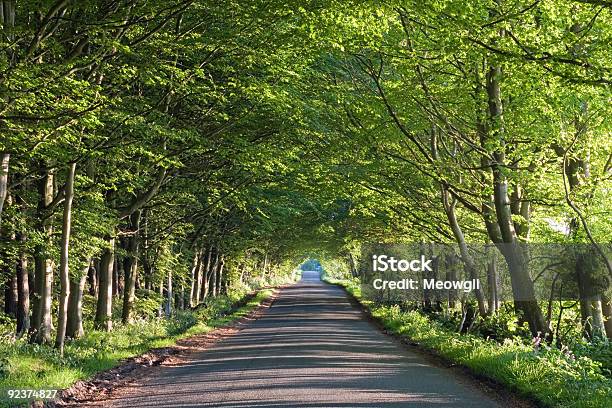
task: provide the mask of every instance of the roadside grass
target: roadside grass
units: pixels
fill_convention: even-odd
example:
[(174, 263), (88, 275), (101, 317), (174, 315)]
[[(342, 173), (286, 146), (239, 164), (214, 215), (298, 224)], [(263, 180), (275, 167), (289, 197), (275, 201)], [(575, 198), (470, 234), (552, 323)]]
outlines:
[[(179, 312), (172, 319), (162, 318), (147, 320), (140, 320), (132, 324), (122, 325), (118, 323), (110, 333), (89, 329), (84, 337), (66, 344), (64, 358), (60, 357), (59, 352), (52, 347), (26, 343), (24, 339), (16, 340), (0, 339), (0, 407), (15, 406), (15, 402), (7, 400), (7, 389), (66, 389), (77, 381), (91, 378), (94, 374), (117, 366), (122, 360), (142, 354), (151, 349), (171, 346), (181, 339), (199, 334), (207, 333), (219, 327), (245, 316), (258, 306), (273, 293), (273, 289), (262, 289), (250, 298), (247, 294), (217, 297), (196, 310)], [(235, 306), (245, 303), (235, 310)]]
[(459, 334), (442, 326), (439, 322), (434, 321), (418, 311), (401, 311), (398, 306), (381, 306), (361, 298), (359, 282), (326, 278), (327, 282), (342, 286), (359, 301), (370, 310), (372, 316), (382, 323), (386, 329), (393, 333), (407, 338), (424, 348), (452, 362), (466, 367), (476, 374), (490, 379), (523, 396), (534, 400), (546, 407), (583, 408), (593, 408), (612, 407), (612, 379), (605, 376), (600, 363), (585, 356), (577, 357), (570, 353), (565, 353), (555, 348), (541, 347), (537, 350), (532, 346), (519, 339), (505, 339), (502, 343), (469, 334)]

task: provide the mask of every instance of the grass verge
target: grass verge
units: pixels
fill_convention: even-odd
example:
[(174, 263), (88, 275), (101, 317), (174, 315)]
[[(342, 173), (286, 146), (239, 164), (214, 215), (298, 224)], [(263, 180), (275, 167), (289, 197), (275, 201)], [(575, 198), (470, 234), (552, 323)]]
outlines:
[(501, 343), (472, 335), (462, 335), (442, 327), (439, 323), (416, 311), (401, 311), (398, 306), (382, 306), (361, 298), (359, 283), (351, 280), (338, 280), (326, 278), (327, 282), (342, 286), (358, 301), (367, 308), (371, 315), (392, 333), (409, 339), (419, 346), (436, 354), (453, 363), (461, 365), (471, 370), (474, 374), (485, 377), (523, 396), (531, 399), (546, 407), (585, 408), (612, 407), (612, 380), (603, 374), (600, 363), (594, 361), (585, 356), (577, 357), (569, 353), (564, 353), (555, 348), (542, 347), (538, 349), (517, 339), (507, 339)]
[(91, 330), (82, 338), (66, 344), (64, 358), (60, 357), (58, 351), (52, 347), (29, 344), (24, 340), (8, 341), (0, 340), (0, 407), (15, 406), (15, 401), (7, 398), (7, 389), (66, 389), (77, 381), (89, 379), (98, 372), (110, 369), (120, 364), (122, 360), (142, 354), (151, 349), (175, 345), (178, 340), (195, 335), (206, 333), (246, 316), (273, 293), (273, 289), (262, 289), (253, 296), (243, 295), (239, 297), (221, 296), (194, 311), (179, 312), (172, 320), (164, 318), (138, 321), (127, 325), (117, 325), (111, 333)]

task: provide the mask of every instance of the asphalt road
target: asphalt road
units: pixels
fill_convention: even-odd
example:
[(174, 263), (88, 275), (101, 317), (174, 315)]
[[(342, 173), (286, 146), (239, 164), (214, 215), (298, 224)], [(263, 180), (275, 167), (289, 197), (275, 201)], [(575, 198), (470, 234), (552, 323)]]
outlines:
[(501, 407), (499, 403), (481, 391), (470, 382), (448, 369), (435, 366), (422, 356), (411, 352), (388, 336), (382, 333), (353, 306), (342, 289), (321, 282), (315, 272), (307, 272), (300, 283), (284, 289), (271, 307), (259, 319), (246, 324), (243, 330), (216, 343), (205, 351), (194, 353), (176, 365), (163, 365), (151, 370), (151, 375), (112, 399), (104, 402), (104, 406), (127, 407), (382, 407)]

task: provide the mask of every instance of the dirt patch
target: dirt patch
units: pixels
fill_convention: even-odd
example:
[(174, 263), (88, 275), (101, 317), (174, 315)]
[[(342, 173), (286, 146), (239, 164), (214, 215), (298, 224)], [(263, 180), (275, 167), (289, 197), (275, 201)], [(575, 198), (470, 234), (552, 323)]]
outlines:
[[(280, 290), (276, 289), (272, 295), (266, 299), (258, 306), (246, 315), (227, 324), (204, 334), (195, 335), (178, 341), (175, 346), (155, 349), (150, 350), (144, 354), (127, 359), (117, 366), (109, 370), (98, 373), (91, 379), (87, 381), (79, 381), (69, 388), (60, 392), (59, 396), (56, 400), (45, 403), (33, 403), (31, 407), (68, 407), (94, 403), (107, 399), (119, 389), (128, 385), (132, 382), (149, 374), (151, 368), (159, 365), (176, 363), (184, 356), (190, 353), (204, 350), (216, 342), (241, 330), (245, 324), (260, 317), (275, 301)], [(230, 315), (253, 299), (256, 293), (252, 293), (237, 303), (227, 315)]]

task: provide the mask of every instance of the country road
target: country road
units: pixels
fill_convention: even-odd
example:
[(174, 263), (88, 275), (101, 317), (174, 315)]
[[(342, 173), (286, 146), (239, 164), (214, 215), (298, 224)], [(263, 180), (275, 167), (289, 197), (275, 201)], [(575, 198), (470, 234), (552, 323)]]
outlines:
[(247, 323), (241, 331), (218, 342), (205, 351), (194, 353), (176, 365), (164, 365), (151, 369), (151, 375), (102, 403), (103, 406), (126, 407), (429, 407), (501, 407), (502, 403), (487, 395), (467, 379), (462, 378), (451, 370), (435, 366), (422, 356), (410, 351), (390, 337), (382, 333), (353, 306), (342, 289), (322, 282), (316, 272), (305, 272), (301, 282), (282, 290), (274, 304), (257, 320)]

